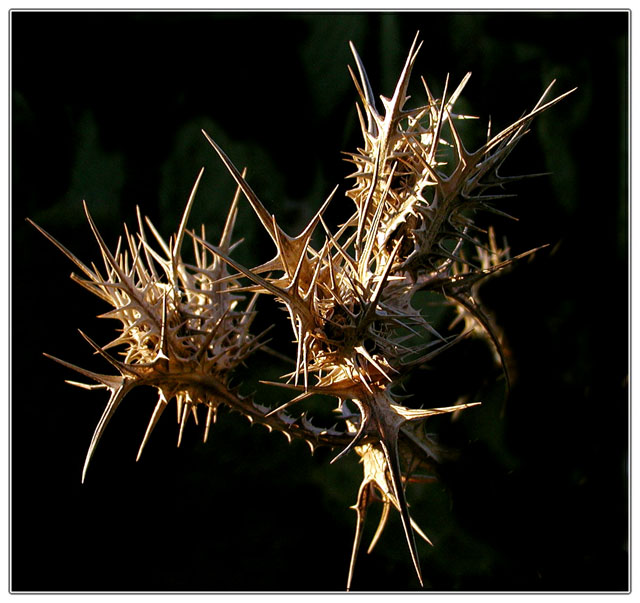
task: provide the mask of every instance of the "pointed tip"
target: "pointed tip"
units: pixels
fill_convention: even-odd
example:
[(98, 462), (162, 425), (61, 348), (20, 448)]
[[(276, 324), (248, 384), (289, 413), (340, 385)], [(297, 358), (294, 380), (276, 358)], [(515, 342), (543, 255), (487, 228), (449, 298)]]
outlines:
[(174, 262), (180, 255), (180, 249), (181, 249), (187, 222), (194, 202), (195, 197), (203, 175), (205, 167), (202, 167), (199, 172), (188, 199), (176, 236), (176, 241), (173, 250), (173, 254)]
[(90, 463), (93, 453), (95, 449), (94, 442), (92, 442), (85, 458), (82, 471), (81, 480), (81, 484), (84, 484), (88, 470), (88, 467)]
[(417, 547), (413, 533), (412, 522), (408, 508), (408, 504), (405, 497), (399, 458), (397, 447), (397, 433), (382, 434), (380, 442), (384, 453), (390, 476), (392, 489), (397, 502), (397, 507), (400, 513), (402, 524), (410, 554), (421, 587), (424, 587), (419, 561)]

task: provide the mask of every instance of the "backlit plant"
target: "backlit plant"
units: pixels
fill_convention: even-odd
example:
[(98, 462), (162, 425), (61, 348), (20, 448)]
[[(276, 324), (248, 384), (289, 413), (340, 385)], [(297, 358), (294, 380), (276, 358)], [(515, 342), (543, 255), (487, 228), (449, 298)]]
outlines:
[[(362, 147), (347, 155), (354, 168), (346, 195), (353, 205), (352, 217), (339, 227), (327, 224), (322, 216), (338, 190), (334, 189), (299, 236), (289, 236), (259, 199), (245, 177), (210, 136), (203, 133), (238, 185), (224, 228), (216, 244), (207, 241), (205, 229), (189, 230), (189, 216), (202, 175), (200, 171), (176, 234), (167, 240), (138, 212), (137, 233), (126, 230), (115, 251), (109, 250), (84, 204), (89, 225), (99, 245), (104, 266), (87, 265), (36, 225), (79, 269), (71, 278), (112, 306), (104, 316), (121, 322), (117, 337), (105, 346), (85, 339), (112, 366), (116, 374), (100, 374), (54, 358), (93, 382), (89, 384), (70, 382), (88, 389), (107, 389), (110, 397), (92, 438), (85, 461), (82, 478), (109, 421), (127, 394), (138, 386), (151, 386), (159, 397), (138, 451), (138, 458), (163, 412), (172, 400), (176, 401), (180, 440), (190, 418), (203, 425), (205, 442), (222, 404), (289, 438), (303, 438), (311, 447), (328, 446), (337, 451), (332, 463), (349, 453), (359, 455), (364, 473), (355, 504), (356, 526), (346, 588), (350, 587), (368, 508), (375, 501), (382, 501), (382, 516), (369, 550), (378, 542), (392, 506), (400, 515), (409, 552), (421, 585), (422, 577), (414, 534), (431, 542), (410, 516), (405, 490), (410, 482), (431, 481), (440, 451), (424, 429), (427, 418), (468, 408), (480, 402), (418, 409), (404, 405), (399, 386), (415, 368), (423, 367), (470, 334), (488, 338), (509, 379), (500, 333), (476, 296), (478, 283), (517, 260), (497, 247), (493, 230), (481, 228), (474, 219), (479, 212), (503, 213), (498, 207), (504, 185), (526, 176), (504, 177), (498, 171), (535, 117), (568, 94), (546, 101), (550, 86), (531, 111), (495, 135), (488, 129), (486, 142), (473, 152), (464, 146), (457, 123), (471, 117), (454, 113), (454, 106), (471, 74), (467, 74), (451, 93), (447, 81), (440, 99), (423, 82), (427, 103), (407, 109), (409, 79), (420, 47), (415, 40), (391, 98), (376, 101), (360, 57), (352, 46), (358, 74), (350, 70), (362, 105), (357, 109), (363, 136)], [(294, 370), (275, 385), (294, 391), (293, 397), (275, 409), (261, 404), (258, 396), (245, 396), (229, 384), (235, 370), (265, 344), (264, 334), (252, 331), (260, 296), (271, 296), (287, 310), (297, 348)], [(233, 230), (241, 196), (245, 196), (273, 243), (275, 255), (257, 267), (247, 268), (233, 258)], [(426, 291), (443, 306), (453, 306), (464, 329), (443, 336), (422, 312), (415, 296)], [(332, 428), (318, 427), (306, 413), (294, 414), (289, 407), (317, 394), (333, 399), (339, 422)], [(186, 245), (192, 246), (192, 263), (182, 258)], [(322, 245), (312, 246), (312, 235), (320, 232)]]

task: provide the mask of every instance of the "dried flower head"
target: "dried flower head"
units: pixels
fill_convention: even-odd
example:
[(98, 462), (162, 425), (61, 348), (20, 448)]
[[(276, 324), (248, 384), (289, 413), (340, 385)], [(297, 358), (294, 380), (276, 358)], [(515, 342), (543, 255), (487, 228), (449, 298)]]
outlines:
[[(423, 584), (414, 533), (431, 542), (410, 516), (405, 490), (410, 481), (430, 481), (441, 452), (424, 430), (426, 418), (471, 407), (478, 403), (417, 409), (405, 406), (396, 388), (412, 369), (423, 366), (473, 332), (487, 337), (507, 370), (501, 335), (476, 297), (478, 282), (516, 261), (497, 247), (493, 230), (483, 231), (473, 221), (477, 211), (501, 212), (493, 204), (503, 198), (502, 186), (523, 177), (503, 177), (497, 172), (536, 116), (569, 94), (545, 102), (551, 85), (531, 111), (495, 136), (488, 130), (487, 141), (476, 151), (466, 149), (455, 123), (472, 117), (454, 113), (454, 106), (471, 74), (449, 95), (447, 82), (441, 98), (436, 98), (423, 80), (427, 104), (405, 109), (411, 73), (420, 47), (415, 39), (391, 99), (381, 96), (382, 112), (378, 109), (363, 63), (352, 45), (359, 76), (351, 71), (362, 106), (358, 110), (364, 146), (347, 156), (355, 168), (347, 195), (356, 208), (343, 226), (331, 228), (322, 217), (337, 190), (337, 186), (298, 237), (287, 234), (249, 185), (246, 177), (208, 134), (204, 134), (239, 186), (218, 245), (207, 243), (204, 228), (198, 233), (187, 230), (188, 217), (202, 173), (198, 177), (176, 235), (166, 243), (147, 220), (159, 250), (149, 244), (141, 217), (136, 237), (126, 231), (124, 241), (112, 255), (84, 207), (105, 263), (104, 275), (93, 265), (89, 268), (47, 234), (85, 275), (71, 277), (114, 307), (105, 316), (122, 322), (121, 335), (104, 347), (87, 340), (120, 374), (104, 376), (58, 360), (99, 384), (82, 386), (107, 388), (111, 396), (90, 444), (83, 474), (108, 421), (129, 390), (146, 384), (158, 390), (158, 401), (140, 448), (140, 452), (169, 400), (176, 399), (181, 434), (190, 415), (198, 422), (198, 407), (206, 408), (205, 440), (219, 404), (225, 404), (286, 435), (304, 438), (311, 446), (326, 445), (339, 449), (334, 461), (353, 451), (362, 459), (363, 477), (355, 506), (357, 521), (346, 589), (350, 588), (368, 507), (376, 499), (384, 504), (381, 519), (369, 550), (377, 543), (392, 506), (399, 512), (413, 565)], [(295, 369), (276, 385), (296, 391), (298, 395), (275, 409), (267, 408), (231, 389), (228, 382), (235, 368), (260, 347), (262, 338), (250, 333), (258, 295), (274, 296), (287, 310), (297, 346)], [(245, 196), (275, 246), (274, 258), (249, 269), (233, 259), (232, 233), (240, 192)], [(295, 419), (285, 409), (315, 394), (334, 396), (344, 429), (317, 429), (305, 414)], [(414, 295), (427, 290), (440, 298), (443, 305), (455, 305), (464, 331), (444, 337), (420, 311)], [(187, 236), (192, 240), (196, 264), (186, 264), (180, 253)], [(315, 249), (310, 242), (316, 230), (324, 235), (324, 243)], [(123, 359), (116, 359), (106, 350), (121, 345)], [(469, 261), (468, 245), (478, 254)]]

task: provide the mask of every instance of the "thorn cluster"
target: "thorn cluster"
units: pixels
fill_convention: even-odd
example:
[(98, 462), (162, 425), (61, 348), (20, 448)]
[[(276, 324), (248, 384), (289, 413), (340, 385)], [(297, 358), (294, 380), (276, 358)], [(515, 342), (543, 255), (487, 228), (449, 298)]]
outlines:
[[(94, 381), (111, 392), (109, 401), (91, 441), (83, 473), (109, 420), (126, 394), (139, 385), (150, 385), (158, 391), (158, 401), (141, 444), (140, 453), (168, 401), (176, 399), (181, 436), (190, 415), (198, 422), (198, 407), (206, 408), (204, 440), (221, 403), (288, 436), (302, 437), (310, 446), (325, 445), (340, 449), (334, 461), (353, 451), (361, 458), (364, 474), (356, 502), (357, 522), (347, 584), (350, 588), (368, 506), (376, 499), (384, 504), (381, 519), (369, 550), (377, 543), (392, 506), (399, 512), (413, 565), (423, 584), (414, 533), (431, 543), (410, 515), (405, 490), (409, 481), (429, 481), (440, 452), (423, 429), (427, 417), (462, 410), (478, 403), (419, 410), (402, 405), (396, 388), (413, 368), (423, 366), (472, 332), (488, 337), (509, 377), (501, 334), (475, 294), (479, 281), (515, 262), (496, 246), (493, 230), (485, 231), (473, 224), (477, 211), (501, 212), (493, 204), (503, 198), (502, 186), (523, 177), (503, 177), (497, 172), (536, 116), (567, 95), (545, 102), (550, 86), (532, 110), (495, 136), (489, 129), (486, 143), (474, 152), (465, 148), (455, 122), (472, 117), (454, 113), (454, 106), (471, 74), (449, 95), (447, 81), (441, 98), (436, 98), (423, 80), (427, 104), (405, 109), (411, 73), (420, 47), (415, 39), (391, 99), (380, 96), (383, 110), (379, 111), (362, 61), (352, 45), (359, 76), (350, 70), (361, 102), (358, 110), (364, 145), (347, 157), (355, 167), (346, 196), (356, 206), (349, 220), (335, 229), (327, 225), (322, 215), (337, 192), (335, 188), (299, 236), (289, 236), (276, 221), (226, 154), (207, 133), (203, 133), (239, 186), (218, 245), (207, 243), (204, 228), (198, 233), (187, 231), (188, 217), (202, 173), (198, 177), (176, 235), (166, 243), (147, 219), (159, 252), (149, 244), (141, 217), (137, 236), (128, 233), (113, 255), (108, 249), (84, 206), (105, 263), (105, 274), (85, 265), (51, 236), (41, 231), (73, 261), (84, 275), (71, 277), (114, 307), (103, 316), (121, 321), (121, 334), (105, 347), (88, 341), (118, 372), (117, 376), (100, 375), (59, 360)], [(298, 395), (273, 410), (241, 396), (228, 385), (234, 369), (263, 344), (250, 331), (259, 295), (272, 296), (287, 309), (297, 347), (295, 369), (276, 385), (296, 391)], [(232, 232), (241, 192), (246, 198), (275, 246), (274, 258), (249, 269), (232, 258)], [(418, 291), (430, 291), (455, 308), (466, 329), (454, 336), (443, 337), (412, 303)], [(305, 416), (293, 418), (284, 409), (317, 393), (335, 397), (346, 430), (319, 429)], [(186, 234), (192, 240), (195, 264), (186, 264), (180, 256)], [(476, 248), (479, 266), (466, 259), (466, 245)], [(314, 249), (311, 237), (321, 229), (324, 244)], [(122, 345), (123, 360), (111, 356), (106, 349)]]

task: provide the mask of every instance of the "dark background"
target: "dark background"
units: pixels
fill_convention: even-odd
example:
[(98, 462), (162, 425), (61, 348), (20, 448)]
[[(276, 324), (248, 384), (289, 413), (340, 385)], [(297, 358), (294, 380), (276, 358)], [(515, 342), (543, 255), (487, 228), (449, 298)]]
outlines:
[[(311, 456), (306, 446), (250, 425), (243, 417), (223, 411), (205, 446), (192, 423), (176, 451), (177, 426), (167, 410), (138, 464), (133, 460), (156, 399), (152, 391), (134, 392), (116, 414), (96, 452), (84, 486), (79, 483), (85, 452), (106, 400), (105, 392), (86, 392), (63, 383), (78, 376), (42, 356), (42, 351), (108, 373), (77, 332), (78, 327), (104, 345), (113, 335), (111, 322), (94, 318), (109, 308), (67, 279), (73, 266), (24, 220), (28, 215), (88, 263), (100, 257), (81, 210), (85, 198), (108, 244), (114, 245), (125, 221), (134, 228), (137, 203), (166, 237), (174, 231), (199, 168), (207, 168), (190, 224), (206, 223), (210, 239), (216, 240), (235, 186), (199, 131), (206, 128), (239, 167), (248, 166), (250, 184), (288, 232), (296, 234), (349, 169), (339, 154), (360, 144), (348, 40), (356, 43), (376, 92), (390, 96), (416, 30), (424, 41), (410, 90), (415, 104), (425, 101), (420, 74), (438, 96), (448, 72), (454, 85), (469, 71), (474, 72), (457, 108), (480, 118), (468, 131), (479, 143), (490, 115), (495, 132), (531, 108), (552, 78), (557, 94), (577, 86), (579, 91), (539, 118), (506, 164), (503, 174), (553, 172), (550, 176), (512, 186), (518, 197), (502, 206), (520, 221), (494, 220), (500, 235), (507, 235), (514, 254), (545, 244), (550, 246), (485, 288), (484, 295), (510, 342), (519, 377), (506, 405), (484, 346), (470, 342), (411, 380), (417, 404), (436, 406), (452, 403), (466, 394), (484, 405), (433, 426), (460, 454), (459, 461), (443, 466), (441, 482), (408, 489), (411, 512), (436, 546), (419, 545), (426, 589), (446, 591), (566, 591), (628, 589), (628, 298), (627, 230), (628, 13), (230, 13), (12, 13), (12, 347), (11, 586), (14, 591), (253, 591), (343, 591), (353, 535), (360, 468), (352, 456), (330, 467), (328, 450)], [(415, 590), (418, 586), (396, 514), (371, 556), (363, 553), (378, 521), (371, 515), (353, 583), (354, 590)], [(239, 260), (254, 265), (272, 257), (273, 248), (244, 203), (237, 230)], [(275, 379), (289, 367), (259, 354), (237, 380), (269, 405), (287, 399), (256, 379)], [(284, 324), (284, 352), (290, 339), (283, 313), (265, 298), (259, 320)], [(352, 209), (340, 195), (327, 216), (334, 223)]]

